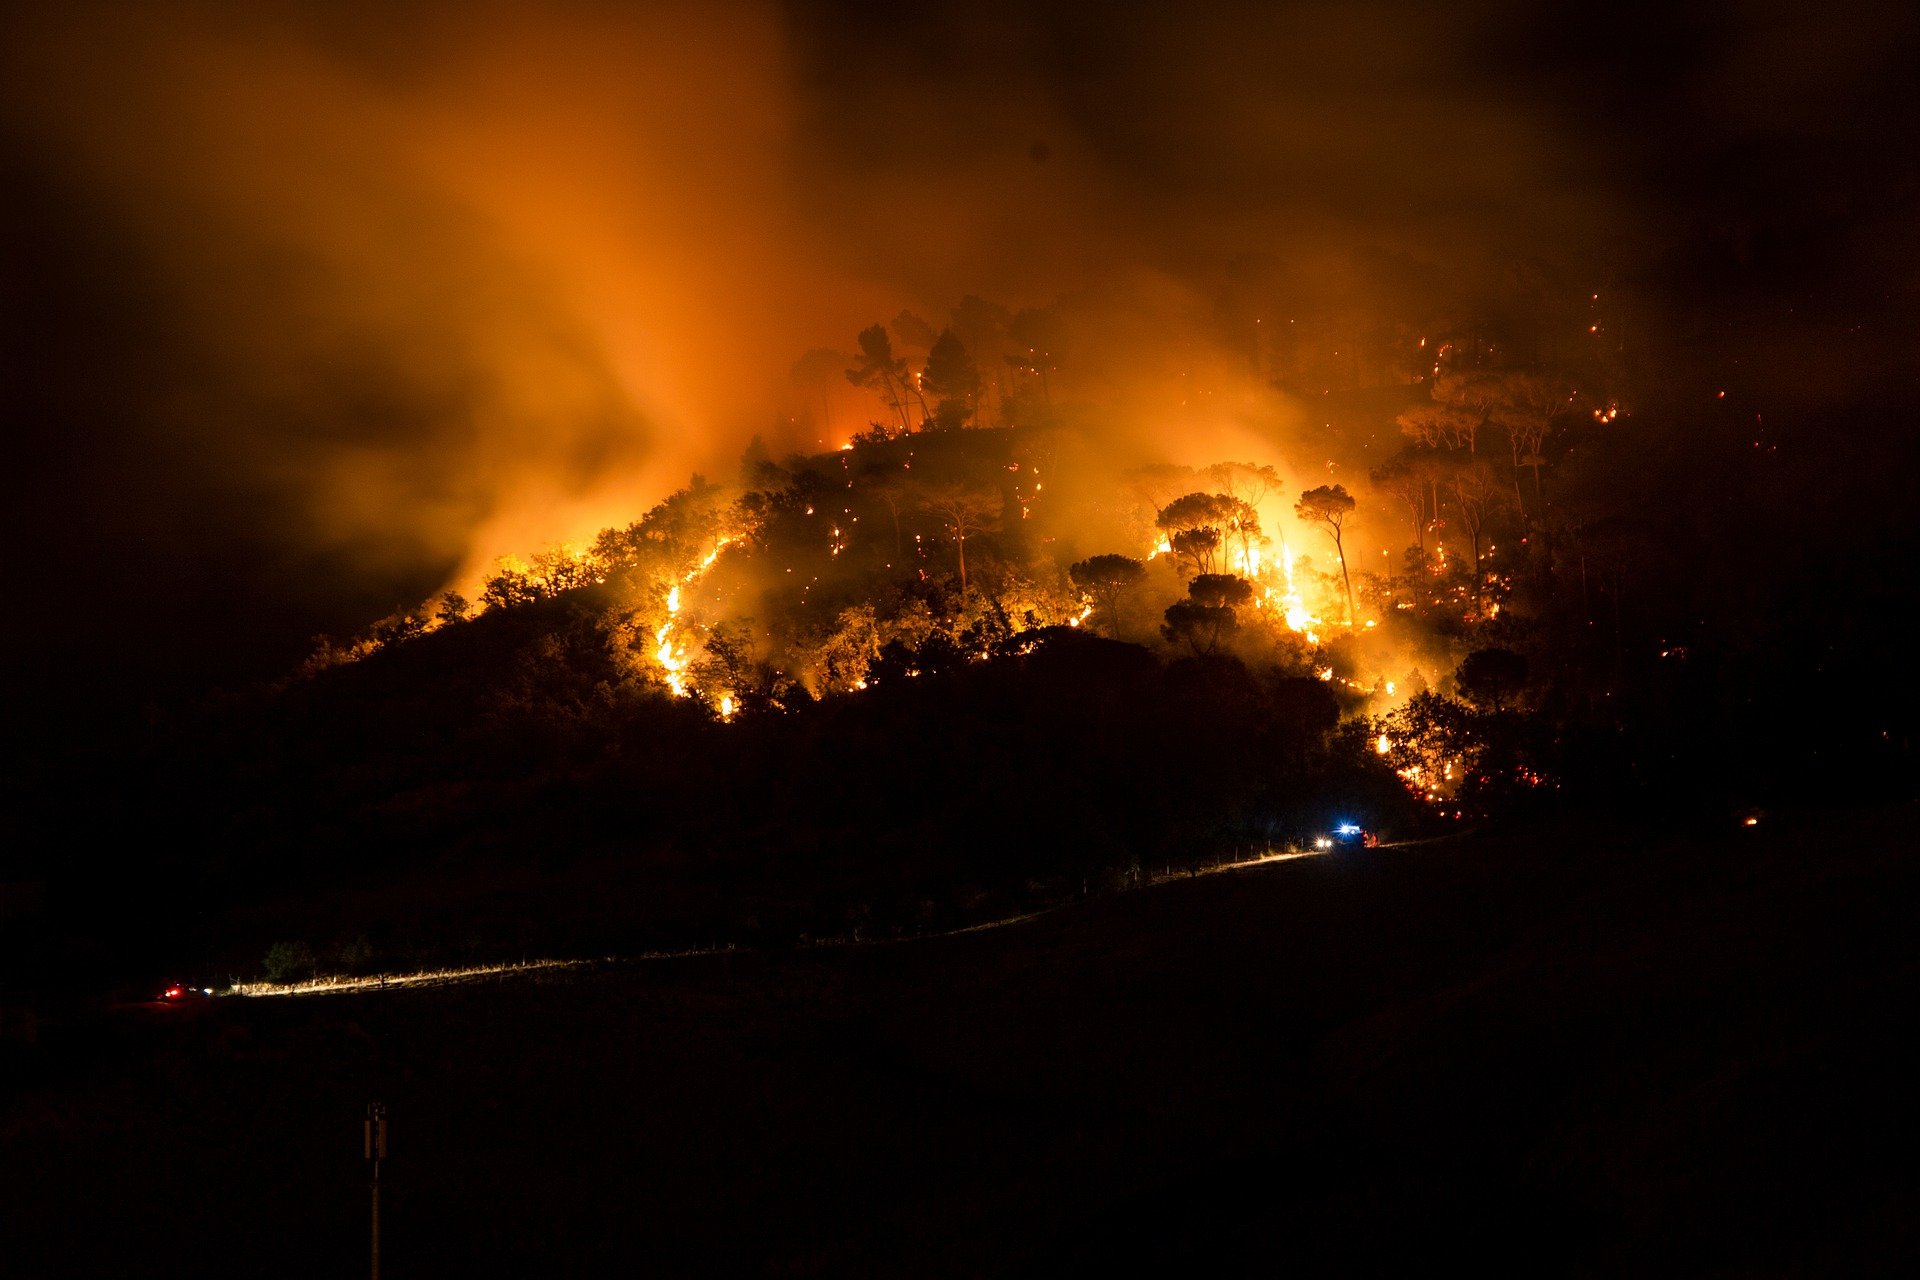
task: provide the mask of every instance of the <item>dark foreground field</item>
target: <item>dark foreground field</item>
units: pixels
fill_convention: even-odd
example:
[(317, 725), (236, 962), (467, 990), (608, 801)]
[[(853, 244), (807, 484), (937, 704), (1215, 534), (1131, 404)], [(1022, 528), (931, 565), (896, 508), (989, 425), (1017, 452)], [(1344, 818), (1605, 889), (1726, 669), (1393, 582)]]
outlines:
[(46, 1026), (36, 1046), (13, 1045), (0, 1121), (0, 1270), (11, 1276), (351, 1276), (365, 1271), (366, 1201), (359, 1121), (370, 1098), (390, 1105), (393, 1147), (384, 1182), (388, 1277), (661, 1274), (1413, 1273), (1448, 1264), (1531, 1273), (1920, 1274), (1920, 1189), (1913, 1012), (1919, 870), (1906, 810), (1854, 820), (1671, 834), (1513, 834), (1281, 864), (1091, 902), (1015, 927), (924, 943), (643, 963), (434, 989), (128, 1011)]

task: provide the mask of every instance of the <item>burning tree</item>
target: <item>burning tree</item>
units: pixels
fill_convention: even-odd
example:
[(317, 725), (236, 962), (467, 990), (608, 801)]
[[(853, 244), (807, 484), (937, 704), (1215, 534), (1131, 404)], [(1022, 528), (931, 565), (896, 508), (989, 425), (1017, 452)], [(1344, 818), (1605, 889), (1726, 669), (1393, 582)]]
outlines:
[(1219, 485), (1221, 493), (1235, 504), (1228, 517), (1226, 531), (1241, 542), (1241, 570), (1250, 573), (1254, 571), (1253, 544), (1262, 540), (1258, 508), (1267, 498), (1278, 494), (1282, 486), (1276, 468), (1248, 463), (1221, 463), (1208, 468), (1206, 474)]
[(537, 553), (529, 564), (511, 556), (502, 560), (497, 574), (484, 584), (480, 601), (484, 609), (509, 608), (552, 598), (564, 592), (599, 582), (603, 576), (589, 556), (583, 556), (568, 548), (560, 547)]
[(1353, 592), (1343, 545), (1343, 524), (1356, 508), (1356, 502), (1340, 484), (1314, 488), (1303, 493), (1295, 506), (1296, 515), (1304, 521), (1322, 524), (1332, 539), (1340, 562), (1348, 609), (1348, 627), (1354, 626)]

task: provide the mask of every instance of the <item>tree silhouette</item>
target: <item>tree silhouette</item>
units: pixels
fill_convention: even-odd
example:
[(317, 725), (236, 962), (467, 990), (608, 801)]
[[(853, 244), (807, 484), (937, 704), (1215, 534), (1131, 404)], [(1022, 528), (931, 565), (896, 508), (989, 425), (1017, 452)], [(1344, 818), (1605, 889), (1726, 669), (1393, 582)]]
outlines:
[(1568, 380), (1550, 374), (1515, 370), (1500, 381), (1501, 399), (1493, 414), (1493, 419), (1508, 435), (1511, 457), (1516, 476), (1516, 500), (1519, 496), (1517, 473), (1522, 466), (1533, 469), (1537, 500), (1541, 493), (1540, 469), (1544, 464), (1544, 443), (1556, 420), (1575, 400), (1577, 392)]
[(1470, 452), (1474, 451), (1482, 418), (1458, 406), (1441, 403), (1415, 405), (1398, 415), (1395, 421), (1403, 434), (1416, 443), (1431, 448), (1454, 450), (1464, 448)]
[(1211, 572), (1214, 566), (1214, 556), (1222, 539), (1222, 531), (1233, 524), (1243, 505), (1227, 495), (1193, 492), (1174, 499), (1157, 512), (1155, 523), (1168, 537), (1169, 544), (1177, 554), (1189, 560), (1195, 573)]
[(1170, 537), (1170, 545), (1176, 556), (1190, 564), (1195, 574), (1208, 574), (1214, 572), (1216, 555), (1222, 540), (1220, 532), (1212, 526), (1180, 530)]
[(1119, 604), (1121, 596), (1139, 584), (1145, 577), (1146, 567), (1138, 560), (1120, 554), (1104, 554), (1080, 561), (1069, 567), (1069, 577), (1076, 587), (1092, 596), (1116, 638), (1120, 637)]
[(1507, 704), (1525, 685), (1528, 674), (1528, 663), (1525, 657), (1507, 649), (1494, 647), (1476, 650), (1467, 655), (1456, 670), (1455, 677), (1461, 692), (1475, 705), (1490, 708), (1496, 712), (1505, 710)]
[(1282, 487), (1276, 468), (1248, 463), (1221, 463), (1207, 468), (1206, 473), (1220, 488), (1220, 493), (1237, 503), (1228, 519), (1226, 532), (1238, 538), (1241, 544), (1243, 567), (1250, 572), (1252, 543), (1261, 536), (1258, 508), (1268, 497), (1277, 495)]
[(1175, 602), (1165, 610), (1162, 634), (1170, 642), (1185, 642), (1197, 657), (1213, 654), (1225, 638), (1238, 628), (1237, 614), (1231, 607), (1213, 606), (1189, 599)]
[(1006, 383), (1010, 372), (1006, 357), (1009, 341), (1010, 314), (1004, 306), (968, 294), (951, 313), (950, 329), (971, 354), (983, 381), (982, 394), (976, 404), (976, 421), (986, 420), (989, 401), (996, 412), (996, 420), (1002, 425), (1008, 425), (1009, 397)]
[(1343, 529), (1345, 521), (1356, 509), (1356, 502), (1340, 484), (1321, 486), (1304, 492), (1294, 507), (1296, 515), (1304, 521), (1321, 524), (1333, 539), (1340, 562), (1348, 607), (1348, 627), (1354, 626), (1353, 593), (1343, 545)]
[(1051, 419), (1052, 407), (1050, 383), (1051, 375), (1057, 369), (1058, 345), (1055, 321), (1049, 312), (1028, 309), (1016, 314), (1008, 325), (1009, 339), (1014, 351), (1005, 357), (1006, 364), (1015, 371), (1035, 378), (1039, 381), (1046, 416)]
[(903, 533), (901, 523), (901, 510), (908, 497), (909, 489), (898, 466), (884, 462), (861, 469), (860, 490), (881, 502), (889, 513), (893, 530), (893, 560), (889, 563), (896, 566), (903, 563)]
[(856, 367), (846, 370), (847, 380), (854, 385), (877, 391), (899, 417), (904, 431), (913, 427), (907, 408), (909, 400), (918, 396), (907, 370), (906, 359), (894, 355), (885, 326), (876, 323), (857, 335), (861, 353)]
[(1227, 636), (1238, 629), (1237, 607), (1249, 603), (1253, 597), (1252, 584), (1243, 579), (1229, 574), (1202, 573), (1189, 584), (1189, 600), (1176, 602), (1165, 611), (1162, 635), (1170, 641), (1185, 641), (1197, 657), (1212, 654)]
[(965, 426), (976, 414), (981, 384), (980, 375), (972, 356), (957, 336), (950, 329), (942, 331), (932, 345), (921, 380), (924, 389), (936, 401), (932, 420), (943, 429), (959, 429)]
[(1208, 467), (1205, 474), (1217, 484), (1221, 493), (1256, 507), (1268, 497), (1276, 495), (1283, 485), (1276, 469), (1269, 465), (1230, 462), (1217, 464)]
[(1217, 608), (1235, 608), (1249, 603), (1253, 597), (1253, 588), (1251, 583), (1240, 577), (1228, 574), (1204, 574), (1196, 576), (1188, 585), (1189, 596), (1198, 603)]
[(1490, 518), (1505, 506), (1509, 499), (1508, 491), (1488, 464), (1484, 460), (1474, 459), (1455, 465), (1447, 481), (1461, 525), (1468, 535), (1477, 592), (1480, 580), (1481, 536)]
[(1369, 478), (1376, 487), (1399, 501), (1409, 514), (1416, 537), (1415, 543), (1424, 555), (1427, 518), (1427, 496), (1432, 483), (1431, 469), (1419, 450), (1408, 448), (1399, 451), (1370, 472)]
[(955, 542), (964, 611), (968, 598), (968, 575), (965, 552), (966, 538), (995, 527), (1003, 502), (997, 494), (957, 485), (949, 485), (928, 491), (921, 505), (939, 519)]
[(928, 351), (935, 344), (937, 334), (930, 322), (910, 311), (904, 309), (889, 324), (893, 334), (903, 346), (921, 351)]

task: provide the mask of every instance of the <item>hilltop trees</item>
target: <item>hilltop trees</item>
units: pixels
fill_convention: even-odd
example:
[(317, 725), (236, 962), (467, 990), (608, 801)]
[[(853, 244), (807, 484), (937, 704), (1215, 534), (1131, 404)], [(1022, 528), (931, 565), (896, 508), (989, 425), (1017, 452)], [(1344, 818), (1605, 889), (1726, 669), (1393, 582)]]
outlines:
[(1420, 446), (1477, 455), (1480, 433), (1488, 426), (1498, 427), (1507, 437), (1514, 476), (1515, 497), (1519, 497), (1517, 473), (1524, 466), (1534, 471), (1536, 497), (1540, 491), (1540, 469), (1545, 463), (1544, 444), (1559, 416), (1578, 398), (1572, 380), (1550, 371), (1531, 369), (1474, 369), (1443, 374), (1432, 382), (1432, 402), (1412, 407), (1399, 415), (1397, 421), (1402, 432)]
[(1333, 540), (1340, 563), (1348, 610), (1348, 626), (1353, 626), (1355, 616), (1351, 581), (1344, 552), (1343, 537), (1344, 522), (1353, 514), (1357, 504), (1342, 485), (1334, 484), (1305, 491), (1295, 505), (1295, 513), (1301, 520), (1322, 525)]
[(1012, 372), (1006, 357), (1011, 316), (1006, 307), (967, 294), (953, 310), (949, 328), (970, 354), (982, 380), (981, 392), (976, 401), (976, 423), (986, 418), (989, 405), (994, 411), (997, 425), (1010, 425), (1007, 382)]
[(932, 344), (921, 381), (924, 391), (934, 397), (933, 424), (942, 429), (955, 430), (966, 426), (976, 415), (981, 387), (981, 377), (972, 355), (950, 328), (942, 331)]
[(1029, 309), (1016, 314), (1008, 324), (1008, 340), (1013, 351), (1004, 358), (1011, 371), (1037, 381), (1041, 394), (1038, 417), (1050, 420), (1052, 415), (1051, 374), (1056, 371), (1060, 344), (1055, 319), (1048, 312)]
[(1431, 403), (1412, 407), (1398, 415), (1396, 421), (1402, 433), (1418, 444), (1431, 448), (1454, 450), (1465, 448), (1469, 453), (1476, 452), (1478, 430), (1484, 423), (1484, 417), (1461, 406), (1447, 403)]
[(854, 385), (875, 391), (898, 416), (903, 430), (912, 430), (914, 425), (909, 413), (909, 403), (918, 401), (924, 421), (927, 406), (908, 370), (907, 360), (895, 355), (885, 326), (876, 324), (862, 331), (858, 336), (860, 351), (859, 361), (854, 368), (846, 370), (846, 378)]

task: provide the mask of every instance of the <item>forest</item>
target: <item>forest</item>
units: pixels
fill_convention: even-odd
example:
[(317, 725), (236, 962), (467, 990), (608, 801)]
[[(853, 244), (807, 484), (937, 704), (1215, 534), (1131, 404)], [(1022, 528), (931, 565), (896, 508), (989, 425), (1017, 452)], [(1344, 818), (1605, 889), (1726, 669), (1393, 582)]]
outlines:
[[(1115, 401), (1098, 390), (1121, 357), (1098, 348), (1115, 323), (1083, 299), (1019, 315), (968, 297), (940, 329), (908, 313), (795, 363), (789, 424), (831, 446), (775, 457), (758, 436), (724, 480), (702, 477), (587, 543), (534, 548), (347, 637), (321, 637), (295, 673), (170, 710), (37, 789), (35, 843), (14, 877), (42, 901), (71, 902), (93, 874), (86, 860), (49, 856), (77, 814), (113, 846), (168, 852), (124, 861), (79, 923), (61, 909), (28, 914), (11, 944), (38, 971), (122, 975), (162, 955), (232, 980), (312, 974), (519, 957), (918, 936), (1127, 887), (1251, 852), (1300, 848), (1335, 821), (1359, 821), (1390, 840), (1588, 811), (1724, 822), (1899, 776), (1905, 729), (1844, 691), (1874, 656), (1796, 634), (1845, 578), (1811, 572), (1788, 592), (1760, 593), (1754, 573), (1794, 573), (1794, 556), (1754, 567), (1750, 548), (1778, 535), (1800, 438), (1767, 437), (1624, 342), (1579, 346), (1614, 322), (1589, 299), (1536, 297), (1530, 315), (1382, 328), (1347, 351), (1251, 341), (1223, 380), (1298, 400), (1320, 382), (1322, 429), (1286, 449), (1186, 463), (1115, 445)], [(1709, 467), (1740, 514), (1710, 508), (1690, 492)]]

